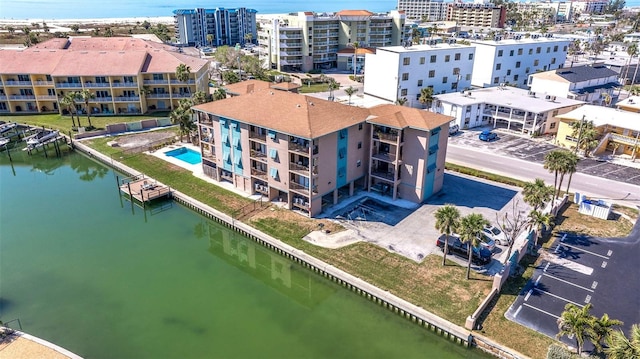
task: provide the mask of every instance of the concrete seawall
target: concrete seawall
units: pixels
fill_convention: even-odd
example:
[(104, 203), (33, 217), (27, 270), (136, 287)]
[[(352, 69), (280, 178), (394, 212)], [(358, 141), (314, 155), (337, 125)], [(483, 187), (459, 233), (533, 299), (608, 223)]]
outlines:
[[(504, 358), (526, 358), (526, 357), (508, 348), (503, 347), (487, 338), (475, 338), (472, 332), (460, 326), (454, 324), (426, 310), (339, 269), (260, 231), (178, 191), (173, 190), (173, 196), (174, 200), (206, 217), (230, 228), (250, 238), (256, 242), (278, 253), (368, 299), (393, 312), (461, 345), (468, 347), (478, 344), (479, 348), (491, 354)], [(79, 142), (75, 142), (76, 149), (86, 153), (91, 157), (131, 176), (140, 175), (141, 173), (105, 155), (98, 152)], [(499, 354), (489, 348), (500, 348)]]

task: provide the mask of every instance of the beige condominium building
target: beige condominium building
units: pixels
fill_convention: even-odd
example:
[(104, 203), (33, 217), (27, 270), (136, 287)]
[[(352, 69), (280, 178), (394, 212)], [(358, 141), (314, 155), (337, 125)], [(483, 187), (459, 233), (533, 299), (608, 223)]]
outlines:
[[(260, 54), (271, 68), (284, 71), (308, 71), (313, 69), (338, 68), (344, 70), (353, 70), (353, 56), (338, 57), (338, 52), (355, 44), (360, 48), (372, 48), (395, 45), (400, 45), (406, 34), (405, 23), (405, 16), (403, 12), (393, 11), (383, 14), (374, 13), (364, 10), (345, 10), (334, 13), (325, 13), (303, 12), (281, 15), (258, 15), (258, 40)], [(361, 66), (360, 62), (356, 62), (356, 67)], [(364, 61), (364, 54), (359, 58)]]
[(259, 194), (312, 217), (321, 213), (326, 206), (335, 204), (359, 190), (373, 191), (395, 199), (403, 199), (420, 203), (442, 188), (449, 124), (451, 117), (395, 105), (383, 105), (367, 109), (274, 89), (265, 89), (193, 107), (198, 115), (198, 126), (204, 173), (215, 180), (232, 183), (234, 187), (249, 194)]
[[(58, 100), (68, 92), (90, 91), (93, 97), (89, 102), (89, 111), (94, 115), (140, 114), (156, 110), (167, 110), (175, 107), (180, 99), (190, 97), (195, 91), (207, 89), (208, 77), (208, 61), (178, 53), (171, 47), (145, 40), (125, 37), (95, 38), (78, 37), (67, 39), (53, 39), (22, 51), (6, 50), (0, 51), (0, 113), (67, 113), (67, 109), (61, 107)], [(189, 79), (184, 82), (177, 79), (176, 68), (183, 63), (190, 68)], [(77, 100), (76, 111), (85, 112), (85, 107), (81, 100)]]
[(491, 3), (470, 3), (454, 2), (449, 4), (448, 2), (446, 20), (456, 22), (457, 26), (470, 26), (479, 27), (502, 28), (504, 27), (506, 18), (506, 10), (504, 6)]

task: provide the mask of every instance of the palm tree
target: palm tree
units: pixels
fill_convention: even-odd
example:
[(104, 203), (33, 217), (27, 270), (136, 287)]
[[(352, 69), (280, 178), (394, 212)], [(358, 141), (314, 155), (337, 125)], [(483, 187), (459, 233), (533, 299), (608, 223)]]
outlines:
[(490, 223), (480, 214), (473, 213), (461, 218), (458, 228), (459, 235), (462, 242), (467, 244), (468, 254), (468, 261), (466, 279), (470, 279), (470, 271), (473, 251), (478, 245), (483, 228)]
[[(75, 92), (68, 92), (68, 93), (61, 97), (59, 100), (60, 105), (68, 111), (71, 117), (73, 127), (75, 128), (76, 126), (74, 118), (75, 102), (75, 98), (76, 100), (77, 96)], [(78, 115), (78, 126), (80, 126), (80, 120)]]
[(429, 109), (431, 108), (431, 105), (434, 98), (433, 97), (433, 88), (431, 87), (427, 87), (421, 89), (419, 98), (418, 99), (419, 102), (424, 105)]
[(586, 304), (583, 308), (571, 303), (568, 303), (557, 322), (559, 331), (556, 337), (559, 338), (565, 335), (575, 337), (578, 354), (581, 354), (585, 338), (587, 337), (590, 329), (591, 321), (592, 316), (588, 313), (592, 307), (591, 303)]
[(576, 151), (580, 149), (584, 150), (584, 156), (587, 157), (588, 156), (588, 152), (598, 144), (597, 138), (598, 136), (598, 132), (593, 122), (594, 121), (587, 121), (583, 120), (577, 121), (572, 122), (570, 125), (572, 129), (571, 137), (577, 138)]
[(566, 189), (565, 194), (568, 194), (569, 192), (572, 176), (577, 170), (577, 165), (579, 161), (579, 159), (577, 155), (571, 152), (567, 152), (563, 155), (565, 155), (565, 162), (563, 168), (564, 172), (569, 174), (569, 177)]
[(537, 248), (539, 245), (538, 240), (541, 236), (542, 227), (543, 225), (547, 227), (550, 226), (554, 218), (552, 214), (548, 213), (544, 213), (536, 210), (532, 210), (529, 214), (529, 223), (536, 228), (536, 239), (535, 243)]
[(605, 339), (612, 334), (614, 330), (613, 326), (619, 326), (623, 324), (623, 322), (619, 320), (609, 318), (608, 314), (605, 313), (601, 318), (592, 317), (591, 329), (590, 327), (589, 333), (590, 341), (594, 344), (596, 351), (601, 352), (604, 350), (602, 344)]
[(191, 112), (189, 104), (191, 103), (191, 99), (183, 99), (179, 101), (179, 106), (170, 113), (170, 118), (173, 124), (179, 125), (180, 133), (180, 141), (182, 142), (184, 135), (189, 135), (195, 128), (195, 124), (192, 120), (190, 114)]
[(190, 67), (183, 63), (176, 67), (176, 71), (175, 74), (178, 81), (186, 83), (189, 79), (190, 77), (191, 71)]
[(627, 47), (627, 53), (629, 56), (628, 62), (627, 63), (627, 67), (625, 75), (625, 79), (627, 78), (629, 73), (630, 67), (630, 65), (632, 58), (638, 55), (638, 47), (636, 43), (633, 43)]
[(331, 78), (330, 77), (328, 84), (328, 89), (330, 93), (329, 96), (329, 100), (332, 101), (334, 100), (334, 94), (333, 94), (335, 90), (339, 89), (340, 85), (335, 79)]
[(559, 169), (561, 168), (562, 152), (565, 150), (554, 150), (547, 153), (544, 158), (544, 163), (543, 168), (547, 170), (551, 173), (554, 173), (554, 194), (558, 186), (558, 179)]
[(205, 92), (201, 91), (196, 91), (192, 96), (191, 98), (193, 105), (197, 105), (208, 102), (207, 94)]
[(446, 262), (446, 258), (448, 246), (448, 241), (449, 237), (454, 231), (458, 226), (460, 217), (460, 213), (455, 206), (450, 204), (446, 204), (445, 206), (439, 208), (435, 213), (436, 222), (434, 227), (441, 232), (445, 237), (443, 259), (442, 265), (444, 266)]
[(82, 101), (85, 105), (85, 110), (87, 117), (89, 128), (93, 127), (91, 123), (90, 117), (90, 113), (89, 102), (94, 99), (95, 99), (95, 94), (90, 91), (91, 90), (85, 89), (77, 93), (78, 98), (82, 100)]
[(212, 34), (207, 34), (206, 37), (207, 42), (209, 46), (213, 46), (214, 35)]
[(358, 90), (358, 89), (353, 87), (352, 85), (344, 90), (347, 95), (348, 95), (349, 99), (349, 106), (351, 103), (351, 99), (352, 95), (356, 93)]
[(528, 182), (524, 185), (522, 193), (524, 202), (532, 206), (534, 211), (535, 211), (542, 207), (548, 200), (552, 198), (553, 194), (555, 193), (555, 189), (550, 186), (547, 186), (543, 179), (537, 178), (532, 182)]
[(248, 43), (252, 43), (253, 35), (252, 33), (248, 33), (244, 35), (245, 45), (248, 41)]
[(396, 100), (396, 104), (400, 106), (404, 106), (408, 100), (406, 97), (402, 97), (404, 98), (399, 98)]
[(631, 326), (630, 338), (627, 338), (621, 330), (613, 331), (606, 339), (607, 347), (604, 351), (609, 359), (636, 359), (640, 358), (640, 327), (637, 323)]

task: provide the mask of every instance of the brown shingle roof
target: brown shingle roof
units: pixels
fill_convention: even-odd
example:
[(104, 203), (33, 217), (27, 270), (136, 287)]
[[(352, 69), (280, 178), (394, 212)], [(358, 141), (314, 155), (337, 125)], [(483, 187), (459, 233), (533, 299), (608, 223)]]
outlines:
[(339, 130), (348, 126), (363, 122), (370, 115), (367, 109), (351, 106), (307, 96), (283, 91), (261, 91), (195, 106), (196, 109), (223, 117), (305, 138), (316, 138)]
[(301, 85), (296, 83), (290, 82), (282, 82), (280, 83), (275, 83), (271, 84), (271, 88), (281, 90), (288, 91), (300, 88), (302, 86)]
[(226, 93), (234, 95), (243, 95), (262, 90), (266, 90), (270, 88), (271, 84), (268, 82), (257, 80), (246, 80), (248, 81), (237, 82), (239, 83), (229, 84), (224, 86)]
[[(358, 54), (375, 54), (376, 50), (372, 48), (358, 48), (357, 51)], [(353, 54), (355, 49), (353, 48), (348, 47), (338, 50), (337, 54)]]
[(387, 104), (373, 107), (369, 109), (372, 116), (367, 122), (397, 128), (405, 128), (407, 127), (424, 130), (431, 130), (451, 121), (453, 117), (439, 114), (414, 108)]
[(65, 52), (61, 60), (51, 73), (52, 76), (104, 76), (127, 75), (136, 75), (140, 72), (141, 68), (144, 63), (148, 53), (144, 51), (72, 51), (70, 52)]

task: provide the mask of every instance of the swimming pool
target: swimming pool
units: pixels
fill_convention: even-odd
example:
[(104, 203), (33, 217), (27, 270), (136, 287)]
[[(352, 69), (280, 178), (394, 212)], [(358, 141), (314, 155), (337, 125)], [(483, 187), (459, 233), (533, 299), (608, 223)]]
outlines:
[(201, 163), (201, 155), (200, 153), (185, 147), (180, 147), (180, 148), (163, 153), (169, 157), (173, 157), (178, 159), (189, 164), (196, 164)]

